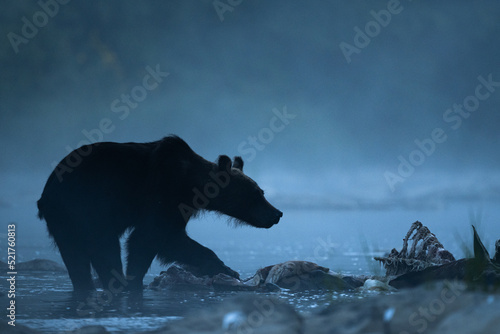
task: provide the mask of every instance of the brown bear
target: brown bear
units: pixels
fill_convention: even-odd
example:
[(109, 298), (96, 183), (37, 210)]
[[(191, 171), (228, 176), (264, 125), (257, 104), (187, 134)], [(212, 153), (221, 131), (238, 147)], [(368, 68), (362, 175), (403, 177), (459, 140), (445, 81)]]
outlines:
[[(191, 239), (185, 231), (188, 220), (203, 210), (216, 211), (255, 227), (268, 228), (279, 222), (283, 214), (267, 201), (261, 188), (250, 178), (243, 173), (243, 160), (236, 156), (233, 162), (225, 155), (220, 155), (216, 164), (206, 160), (194, 152), (185, 141), (176, 136), (169, 136), (158, 141), (146, 143), (124, 143), (102, 142), (84, 146), (72, 152), (62, 160), (49, 177), (38, 204), (40, 219), (45, 219), (49, 233), (57, 245), (67, 269), (75, 291), (90, 291), (94, 289), (91, 273), (91, 265), (95, 269), (104, 288), (121, 291), (123, 287), (132, 290), (141, 290), (144, 276), (156, 256), (164, 264), (176, 262), (189, 266), (197, 275), (212, 275), (223, 273), (238, 278), (237, 273), (225, 265), (214, 252)], [(127, 230), (131, 231), (127, 241), (127, 260), (126, 277), (123, 273), (120, 251), (120, 238)]]

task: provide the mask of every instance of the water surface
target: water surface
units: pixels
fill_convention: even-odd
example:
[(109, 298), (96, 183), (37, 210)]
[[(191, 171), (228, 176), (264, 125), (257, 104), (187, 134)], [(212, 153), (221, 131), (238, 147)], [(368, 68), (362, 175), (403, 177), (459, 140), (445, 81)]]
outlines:
[[(475, 209), (458, 205), (440, 210), (418, 211), (353, 211), (287, 210), (281, 223), (267, 231), (248, 227), (232, 228), (227, 226), (226, 219), (215, 215), (205, 215), (190, 223), (188, 231), (191, 237), (215, 251), (226, 264), (239, 272), (242, 278), (251, 277), (258, 268), (290, 260), (308, 260), (345, 274), (356, 275), (383, 274), (383, 269), (371, 258), (402, 246), (402, 239), (414, 220), (421, 220), (457, 258), (462, 257), (465, 252), (464, 242), (471, 246), (469, 213)], [(66, 332), (87, 325), (103, 325), (109, 330), (123, 333), (156, 329), (191, 312), (216, 305), (236, 295), (255, 292), (223, 292), (170, 289), (159, 291), (146, 289), (141, 297), (125, 294), (109, 299), (103, 294), (95, 301), (84, 303), (73, 301), (71, 283), (66, 273), (18, 272), (16, 290), (17, 322), (50, 333)], [(373, 294), (356, 292), (340, 293), (309, 291), (297, 293), (282, 291), (272, 295), (292, 305), (300, 312), (307, 313), (322, 309), (331, 303), (353, 298), (366, 298)], [(41, 239), (31, 237), (21, 228), (18, 237), (18, 255), (24, 260), (39, 258), (53, 259), (60, 262), (59, 255), (44, 233)], [(500, 235), (496, 219), (499, 215), (498, 209), (492, 206), (482, 210), (483, 214), (478, 226), (487, 247), (492, 251), (493, 243)], [(143, 282), (148, 285), (164, 267), (155, 262)]]

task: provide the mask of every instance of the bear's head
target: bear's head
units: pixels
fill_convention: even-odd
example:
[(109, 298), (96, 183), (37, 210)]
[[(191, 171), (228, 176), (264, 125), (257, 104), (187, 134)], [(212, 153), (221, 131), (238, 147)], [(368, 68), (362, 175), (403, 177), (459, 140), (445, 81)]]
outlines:
[(210, 174), (211, 182), (217, 184), (218, 188), (217, 194), (210, 200), (207, 209), (217, 211), (230, 216), (242, 222), (255, 227), (264, 228), (269, 228), (278, 223), (283, 214), (282, 212), (271, 205), (264, 196), (264, 192), (255, 181), (243, 173), (243, 161), (241, 157), (235, 157), (233, 163), (229, 157), (225, 155), (220, 155)]

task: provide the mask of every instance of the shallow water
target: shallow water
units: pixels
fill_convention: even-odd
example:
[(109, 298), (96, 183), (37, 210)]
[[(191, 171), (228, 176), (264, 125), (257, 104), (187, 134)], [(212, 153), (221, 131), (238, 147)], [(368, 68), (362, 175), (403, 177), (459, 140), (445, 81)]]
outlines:
[[(65, 273), (58, 273), (30, 272), (32, 273), (16, 276), (18, 281), (16, 302), (17, 308), (17, 323), (41, 330), (47, 333), (56, 333), (67, 332), (88, 325), (104, 325), (109, 331), (124, 332), (144, 331), (156, 329), (173, 320), (183, 317), (186, 313), (212, 306), (237, 295), (250, 294), (255, 292), (232, 292), (168, 289), (160, 291), (146, 289), (141, 297), (128, 294), (119, 295), (111, 298), (99, 289), (96, 298), (83, 301), (75, 301), (72, 297), (70, 281)], [(262, 293), (262, 295), (273, 296), (294, 306), (298, 311), (307, 313), (324, 307), (332, 302), (355, 298), (363, 298), (371, 294), (362, 292), (344, 293), (330, 292), (326, 293), (308, 292), (291, 292), (287, 290), (275, 293)], [(150, 274), (145, 281), (150, 281), (154, 275)]]
[[(212, 215), (201, 217), (190, 224), (188, 231), (193, 238), (215, 251), (226, 264), (239, 272), (242, 278), (250, 277), (261, 267), (290, 260), (307, 260), (346, 274), (383, 274), (383, 270), (371, 258), (402, 246), (402, 239), (413, 221), (421, 220), (457, 258), (462, 257), (465, 252), (463, 241), (471, 248), (471, 240), (469, 213), (472, 208), (458, 206), (440, 210), (412, 212), (408, 211), (365, 211), (361, 212), (307, 211), (288, 210), (281, 223), (267, 231), (245, 227), (233, 229), (226, 226), (225, 219)], [(66, 332), (87, 325), (104, 325), (109, 331), (122, 332), (131, 332), (153, 330), (196, 309), (202, 309), (219, 303), (238, 294), (254, 292), (222, 292), (169, 289), (161, 291), (145, 290), (142, 298), (126, 294), (110, 299), (102, 292), (96, 300), (81, 304), (72, 300), (71, 282), (65, 273), (19, 272), (16, 283), (16, 319), (18, 323), (50, 333)], [(365, 298), (374, 293), (345, 293), (305, 292), (295, 293), (283, 291), (278, 293), (268, 293), (292, 305), (300, 312), (307, 313), (322, 309), (331, 303), (353, 298)], [(20, 228), (17, 251), (21, 259), (46, 258), (60, 261), (60, 257), (50, 244), (47, 237), (42, 241), (31, 237)], [(499, 226), (495, 222), (500, 215), (496, 206), (483, 209), (484, 214), (479, 227), (487, 247), (491, 250), (495, 239), (500, 238)], [(143, 282), (148, 285), (158, 273), (164, 268), (155, 262)], [(5, 283), (5, 274), (0, 278)]]

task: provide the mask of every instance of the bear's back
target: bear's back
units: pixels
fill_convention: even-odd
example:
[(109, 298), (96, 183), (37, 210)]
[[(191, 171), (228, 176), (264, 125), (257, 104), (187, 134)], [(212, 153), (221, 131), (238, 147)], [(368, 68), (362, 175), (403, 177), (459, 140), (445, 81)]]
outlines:
[(74, 210), (78, 207), (78, 211), (82, 213), (92, 206), (97, 208), (105, 203), (109, 206), (118, 205), (123, 206), (124, 203), (131, 203), (139, 194), (142, 190), (152, 152), (157, 144), (153, 143), (124, 143), (103, 142), (84, 146), (72, 152), (62, 160), (50, 175), (38, 204), (40, 219), (44, 217), (49, 210)]
[(123, 214), (141, 211), (143, 205), (148, 201), (155, 200), (159, 192), (167, 194), (178, 193), (178, 188), (185, 184), (186, 171), (184, 166), (197, 166), (203, 169), (212, 165), (194, 152), (185, 141), (176, 136), (168, 136), (158, 141), (146, 143), (137, 143), (133, 142), (125, 143), (103, 142), (83, 146), (67, 155), (58, 165), (51, 174), (45, 186), (41, 197), (37, 204), (39, 209), (39, 216), (42, 220), (48, 211), (65, 210), (69, 215), (82, 214), (91, 209)]

